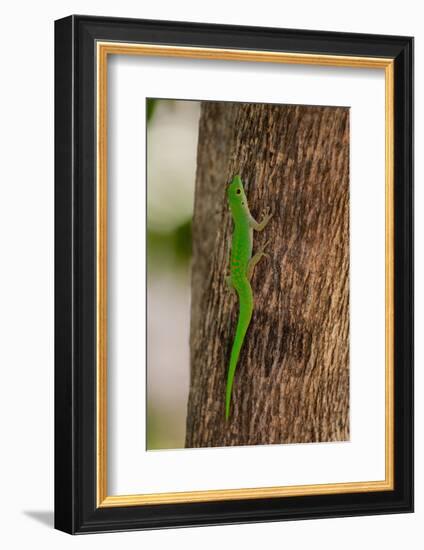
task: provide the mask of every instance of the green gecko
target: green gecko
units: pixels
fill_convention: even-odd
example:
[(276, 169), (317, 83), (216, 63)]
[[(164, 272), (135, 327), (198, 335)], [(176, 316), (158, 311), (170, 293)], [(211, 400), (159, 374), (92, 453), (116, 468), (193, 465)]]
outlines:
[(234, 231), (232, 237), (230, 261), (230, 274), (226, 279), (228, 287), (237, 293), (239, 304), (239, 316), (235, 335), (232, 347), (226, 385), (225, 419), (229, 418), (232, 389), (235, 372), (239, 356), (248, 327), (250, 323), (253, 311), (253, 295), (250, 283), (254, 267), (262, 257), (266, 255), (264, 251), (267, 243), (252, 257), (253, 237), (253, 230), (262, 231), (268, 223), (272, 215), (268, 208), (262, 221), (258, 223), (251, 215), (240, 175), (235, 175), (227, 188), (227, 197), (234, 224)]

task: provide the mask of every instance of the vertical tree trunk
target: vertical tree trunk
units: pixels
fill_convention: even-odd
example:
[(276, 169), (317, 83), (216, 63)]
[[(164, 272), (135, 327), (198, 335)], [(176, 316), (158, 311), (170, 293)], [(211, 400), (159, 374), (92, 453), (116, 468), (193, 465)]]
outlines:
[[(186, 447), (337, 441), (349, 439), (349, 112), (348, 108), (204, 102), (201, 107), (193, 232), (191, 344), (191, 378), (187, 420)], [(254, 312), (239, 359), (234, 381), (230, 420), (225, 421), (225, 389), (227, 372), (238, 312), (237, 299), (226, 289), (225, 278), (228, 268), (232, 223), (226, 199), (226, 185), (237, 172), (242, 176), (251, 212), (258, 221), (268, 205), (274, 215), (263, 233), (254, 233), (253, 250), (269, 240), (267, 251), (270, 258), (263, 258), (255, 269), (252, 281)]]

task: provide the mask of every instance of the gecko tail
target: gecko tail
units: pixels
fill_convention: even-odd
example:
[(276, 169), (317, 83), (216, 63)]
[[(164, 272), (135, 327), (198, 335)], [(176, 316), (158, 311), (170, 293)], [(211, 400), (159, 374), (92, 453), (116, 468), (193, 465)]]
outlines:
[(252, 315), (253, 307), (253, 297), (249, 284), (248, 295), (239, 300), (240, 304), (239, 314), (236, 331), (232, 348), (227, 378), (225, 407), (225, 419), (229, 420), (233, 382), (236, 368), (241, 350)]

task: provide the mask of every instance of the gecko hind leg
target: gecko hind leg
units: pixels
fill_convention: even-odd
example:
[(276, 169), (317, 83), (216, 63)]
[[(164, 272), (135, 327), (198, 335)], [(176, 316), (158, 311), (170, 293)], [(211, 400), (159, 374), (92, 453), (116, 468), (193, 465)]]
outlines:
[(236, 295), (236, 292), (234, 287), (231, 281), (231, 275), (227, 275), (225, 278), (226, 286), (228, 291), (234, 296)]

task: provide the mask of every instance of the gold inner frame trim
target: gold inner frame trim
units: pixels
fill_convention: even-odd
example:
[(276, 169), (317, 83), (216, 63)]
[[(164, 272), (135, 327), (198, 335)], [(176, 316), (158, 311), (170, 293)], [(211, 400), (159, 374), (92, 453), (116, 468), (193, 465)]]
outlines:
[[(113, 507), (245, 499), (385, 491), (394, 489), (394, 186), (394, 60), (389, 58), (376, 58), (228, 49), (170, 46), (146, 44), (98, 41), (96, 45), (97, 63), (97, 223), (97, 335), (96, 348), (97, 370), (97, 507)], [(109, 55), (130, 55), (259, 62), (341, 67), (384, 69), (385, 73), (385, 283), (385, 433), (385, 480), (372, 481), (233, 489), (109, 496), (107, 492), (107, 63)]]

